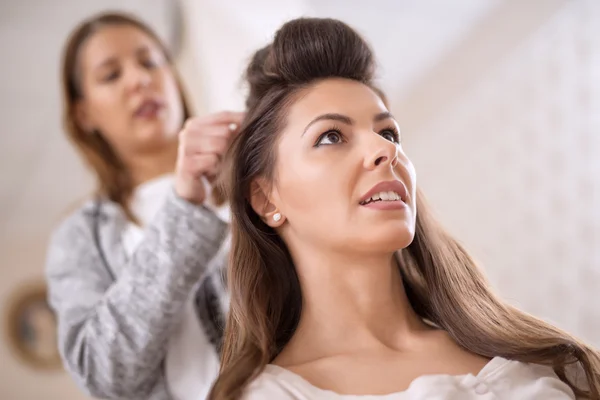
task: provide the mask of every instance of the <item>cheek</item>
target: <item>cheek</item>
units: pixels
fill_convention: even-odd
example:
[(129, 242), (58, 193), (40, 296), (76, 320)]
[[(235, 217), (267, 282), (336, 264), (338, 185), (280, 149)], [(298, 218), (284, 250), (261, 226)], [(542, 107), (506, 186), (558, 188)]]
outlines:
[(278, 181), (278, 189), (282, 205), (288, 209), (284, 210), (293, 221), (313, 223), (325, 220), (333, 222), (338, 214), (341, 218), (346, 216), (348, 197), (347, 193), (349, 185), (347, 168), (342, 167), (342, 163), (328, 162), (324, 160), (308, 160), (304, 157), (292, 157), (287, 158), (279, 170)]
[(291, 219), (295, 215), (302, 215), (306, 216), (312, 212), (317, 211), (319, 200), (323, 194), (322, 177), (316, 169), (305, 165), (296, 165), (292, 162), (287, 162), (280, 168), (277, 180), (278, 193), (281, 200), (282, 207), (286, 207), (284, 211)]
[(415, 168), (411, 161), (404, 155), (402, 153), (399, 158), (401, 162), (396, 169), (396, 173), (402, 180), (405, 184), (409, 193), (410, 199), (410, 203), (409, 205), (412, 211), (411, 214), (410, 224), (414, 231), (414, 224), (415, 224), (417, 201), (416, 197), (417, 187), (417, 177)]
[(184, 113), (184, 109), (180, 89), (179, 91), (179, 86), (175, 77), (170, 71), (166, 70), (161, 75), (160, 81), (165, 99), (168, 105), (169, 113), (168, 128), (178, 130), (183, 125)]
[(416, 190), (416, 171), (414, 166), (410, 159), (409, 159), (400, 146), (397, 153), (398, 163), (395, 169), (395, 172), (399, 178), (400, 177), (407, 187), (410, 194), (413, 194)]
[(128, 129), (128, 110), (125, 104), (121, 101), (116, 89), (108, 87), (106, 88), (97, 88), (89, 97), (89, 114), (93, 124), (96, 128), (102, 132), (105, 136), (117, 138)]

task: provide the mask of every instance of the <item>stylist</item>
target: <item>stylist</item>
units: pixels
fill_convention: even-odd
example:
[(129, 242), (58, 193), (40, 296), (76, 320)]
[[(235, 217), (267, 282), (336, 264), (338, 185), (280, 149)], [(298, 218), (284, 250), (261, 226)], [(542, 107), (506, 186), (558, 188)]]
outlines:
[(217, 375), (223, 316), (228, 306), (222, 275), (227, 253), (228, 209), (210, 184), (218, 175), (222, 156), (237, 132), (243, 116), (239, 113), (225, 112), (200, 118), (192, 118), (169, 53), (154, 32), (135, 18), (121, 14), (103, 14), (85, 21), (71, 35), (64, 51), (62, 81), (65, 105), (64, 115), (67, 134), (97, 177), (97, 195), (63, 220), (53, 233), (50, 241), (46, 268), (50, 303), (58, 318), (59, 347), (66, 368), (86, 393), (99, 398), (135, 400), (204, 399)]

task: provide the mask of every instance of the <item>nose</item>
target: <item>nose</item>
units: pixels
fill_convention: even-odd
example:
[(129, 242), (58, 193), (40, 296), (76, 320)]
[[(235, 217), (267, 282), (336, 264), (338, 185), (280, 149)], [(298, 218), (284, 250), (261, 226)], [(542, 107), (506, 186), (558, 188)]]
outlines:
[(131, 65), (127, 70), (126, 83), (128, 91), (134, 92), (147, 87), (151, 84), (152, 80), (152, 76), (148, 70), (139, 65)]
[(367, 142), (366, 147), (364, 163), (365, 168), (369, 170), (373, 170), (377, 168), (388, 166), (394, 166), (398, 161), (397, 156), (398, 152), (396, 144), (384, 138), (378, 134), (372, 134)]

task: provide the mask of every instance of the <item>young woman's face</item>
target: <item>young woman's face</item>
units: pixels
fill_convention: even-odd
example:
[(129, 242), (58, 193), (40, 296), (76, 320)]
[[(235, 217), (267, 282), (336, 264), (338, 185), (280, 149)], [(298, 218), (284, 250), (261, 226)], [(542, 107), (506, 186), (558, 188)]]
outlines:
[(96, 130), (121, 154), (136, 152), (153, 151), (176, 140), (177, 134), (182, 125), (184, 116), (182, 99), (177, 80), (170, 65), (158, 44), (149, 36), (138, 28), (128, 25), (116, 25), (102, 28), (87, 40), (80, 50), (78, 62), (80, 85), (83, 97), (78, 106), (78, 120), (83, 129), (90, 132)]
[(287, 242), (299, 240), (312, 246), (336, 250), (365, 253), (394, 251), (408, 246), (414, 237), (416, 214), (416, 174), (413, 166), (402, 150), (398, 124), (377, 94), (367, 86), (358, 82), (344, 79), (327, 79), (310, 87), (298, 95), (286, 116), (286, 125), (277, 144), (276, 152), (275, 181), (271, 192), (272, 202), (285, 219), (281, 227), (284, 238)]

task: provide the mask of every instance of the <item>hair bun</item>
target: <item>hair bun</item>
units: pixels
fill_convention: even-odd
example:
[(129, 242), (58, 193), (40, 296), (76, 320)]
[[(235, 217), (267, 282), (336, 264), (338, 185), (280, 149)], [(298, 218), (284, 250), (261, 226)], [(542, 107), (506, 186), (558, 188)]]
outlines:
[(373, 54), (368, 44), (357, 32), (341, 21), (327, 18), (300, 18), (284, 24), (276, 33), (273, 43), (262, 48), (254, 54), (246, 71), (246, 77), (250, 90), (246, 103), (248, 108), (274, 87), (280, 86), (308, 84), (314, 80), (331, 77), (347, 78), (369, 84), (373, 78), (375, 64)]

